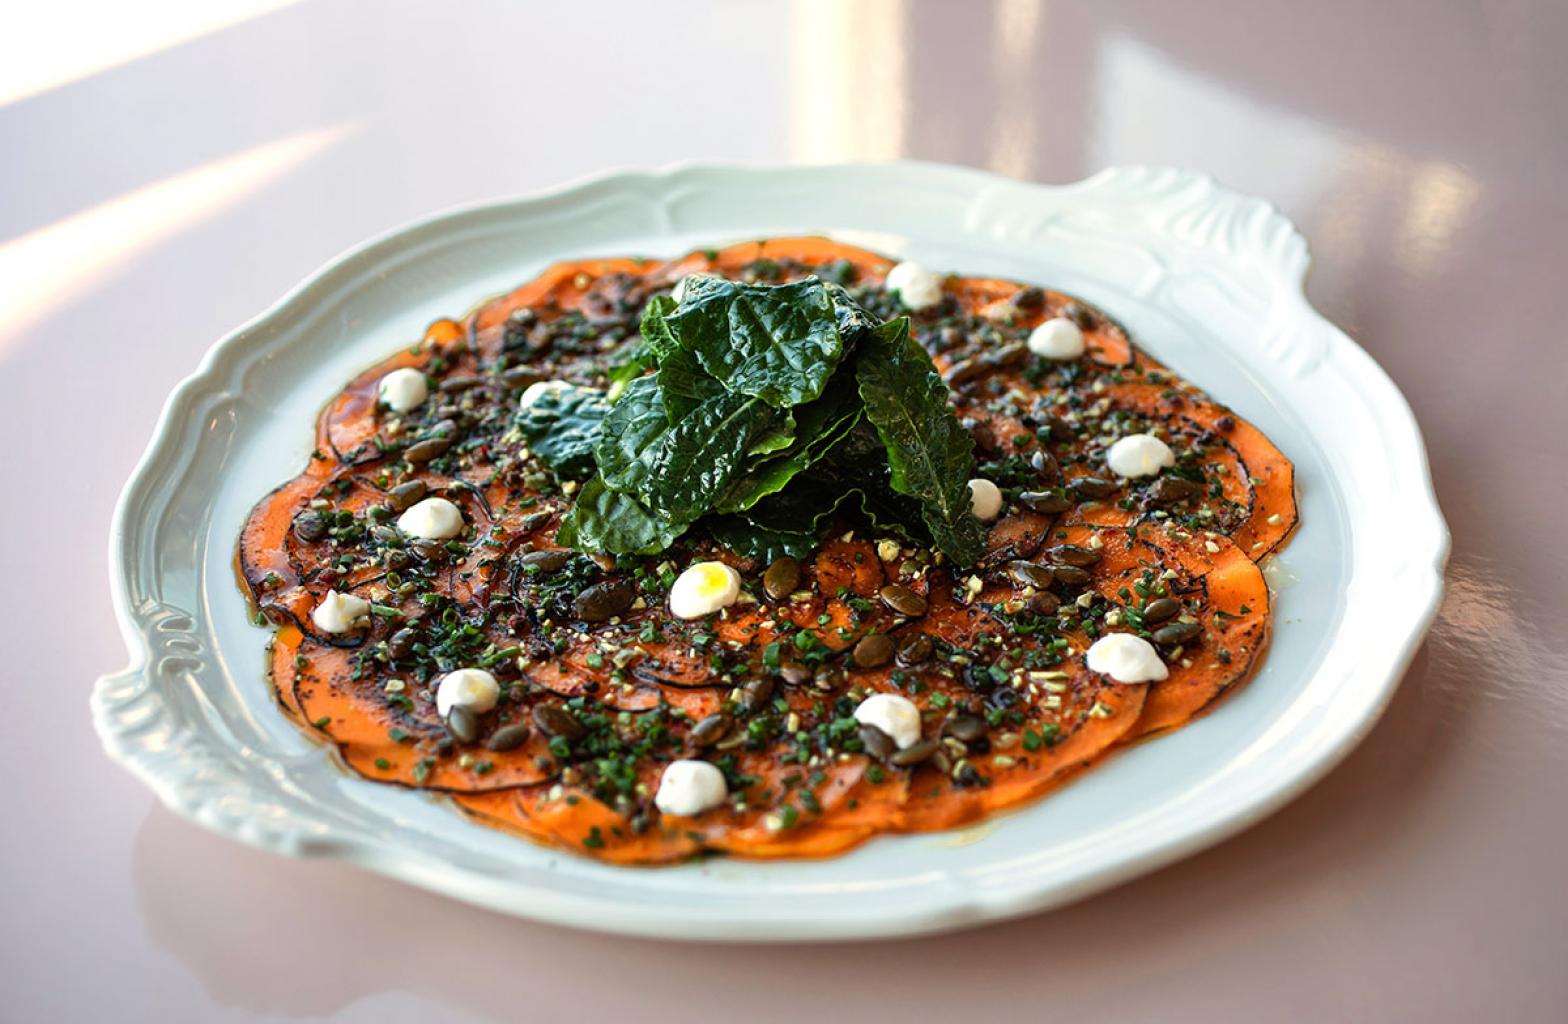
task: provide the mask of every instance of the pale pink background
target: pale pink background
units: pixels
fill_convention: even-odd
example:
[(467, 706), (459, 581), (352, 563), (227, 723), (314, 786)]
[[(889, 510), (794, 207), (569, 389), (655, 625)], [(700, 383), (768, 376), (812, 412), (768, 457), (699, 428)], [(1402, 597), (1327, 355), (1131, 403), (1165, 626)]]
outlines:
[[(253, 16), (191, 2), (124, 4), (119, 23), (59, 0), (0, 12), (0, 402), (7, 415), (0, 622), (6, 623), (0, 744), (6, 835), (0, 842), (0, 1019), (20, 1021), (868, 1020), (1551, 1021), (1568, 1018), (1568, 696), (1563, 519), (1568, 390), (1568, 22), (1561, 2), (1147, 2), (557, 3), (240, 0)], [(1195, 166), (1282, 205), (1313, 242), (1312, 298), (1380, 360), (1416, 408), (1455, 543), (1447, 596), (1434, 631), (1382, 722), (1341, 768), (1278, 815), (1219, 848), (1066, 910), (949, 937), (849, 947), (745, 948), (612, 939), (493, 916), (345, 868), (257, 854), (175, 819), (98, 751), (85, 708), (92, 677), (123, 664), (103, 567), (110, 508), (169, 391), (212, 342), (350, 243), (437, 207), (545, 186), (604, 168), (698, 158), (814, 160), (900, 156), (971, 163), (1042, 181), (1066, 181), (1113, 162), (1156, 161)]]

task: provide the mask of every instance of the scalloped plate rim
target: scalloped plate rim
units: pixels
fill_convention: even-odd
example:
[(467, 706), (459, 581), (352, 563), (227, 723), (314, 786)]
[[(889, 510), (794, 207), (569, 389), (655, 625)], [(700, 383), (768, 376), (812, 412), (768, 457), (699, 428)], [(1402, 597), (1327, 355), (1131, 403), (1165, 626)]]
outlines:
[[(1304, 237), (1271, 203), (1229, 191), (1202, 173), (1158, 166), (1112, 167), (1072, 184), (1044, 186), (969, 168), (911, 161), (796, 167), (767, 164), (687, 162), (654, 169), (597, 173), (542, 192), (453, 206), (385, 231), (333, 258), (261, 313), (220, 339), (174, 389), (160, 414), (153, 436), (116, 502), (108, 552), (115, 614), (132, 656), (129, 667), (99, 678), (92, 695), (93, 722), (109, 755), (144, 781), (173, 812), (251, 846), (285, 854), (342, 860), (474, 904), (560, 924), (648, 936), (736, 940), (851, 939), (927, 933), (1025, 914), (1086, 896), (1210, 846), (1263, 818), (1317, 781), (1348, 754), (1380, 717), (1437, 611), (1449, 545), (1417, 423), (1405, 399), (1375, 360), (1311, 306), (1303, 290), (1310, 259)], [(1403, 563), (1419, 593), (1388, 651), (1380, 683), (1367, 692), (1355, 720), (1300, 761), (1290, 777), (1180, 836), (1052, 885), (1034, 881), (957, 896), (905, 911), (882, 908), (874, 918), (850, 924), (779, 916), (769, 921), (739, 921), (691, 908), (683, 915), (658, 906), (606, 908), (602, 902), (560, 897), (457, 868), (427, 864), (384, 841), (234, 823), (191, 795), (188, 777), (164, 755), (136, 743), (139, 728), (114, 720), (111, 699), (115, 686), (137, 682), (150, 690), (155, 643), (135, 618), (128, 579), (137, 500), (156, 496), (154, 483), (185, 468), (178, 439), (186, 414), (205, 398), (222, 397), (221, 385), (256, 332), (309, 311), (311, 292), (374, 267), (426, 233), (493, 210), (543, 204), (602, 191), (646, 188), (710, 175), (735, 181), (827, 175), (891, 176), (960, 187), (973, 197), (989, 187), (1063, 196), (1119, 186), (1133, 191), (1163, 182), (1202, 192), (1210, 205), (1244, 206), (1267, 220), (1287, 248), (1265, 266), (1315, 328), (1323, 328), (1337, 360), (1351, 366), (1364, 395), (1381, 401), (1379, 423), (1386, 435), (1402, 442), (1421, 490), (1409, 503), (1424, 506), (1425, 558)]]

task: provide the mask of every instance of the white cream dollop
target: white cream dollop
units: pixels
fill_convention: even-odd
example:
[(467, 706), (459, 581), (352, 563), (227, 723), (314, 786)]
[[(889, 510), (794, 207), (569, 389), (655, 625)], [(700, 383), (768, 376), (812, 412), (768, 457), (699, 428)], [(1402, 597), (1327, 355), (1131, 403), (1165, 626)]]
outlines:
[(700, 760), (684, 759), (671, 762), (663, 771), (655, 798), (655, 804), (662, 813), (679, 816), (692, 816), (722, 804), (729, 796), (724, 774), (713, 764)]
[(1128, 684), (1165, 680), (1170, 673), (1153, 646), (1147, 641), (1130, 633), (1112, 633), (1099, 637), (1088, 650), (1086, 658), (1089, 670), (1110, 676), (1116, 682)]
[(438, 713), (444, 718), (456, 706), (462, 706), (476, 714), (482, 714), (494, 709), (499, 699), (500, 690), (496, 678), (486, 670), (475, 668), (462, 668), (445, 674), (437, 684), (436, 699)]
[(1027, 342), (1029, 350), (1037, 356), (1054, 360), (1071, 360), (1080, 357), (1085, 352), (1085, 343), (1082, 331), (1073, 321), (1062, 317), (1045, 320), (1032, 330)]
[(454, 503), (444, 497), (429, 497), (418, 502), (404, 511), (397, 521), (397, 526), (406, 534), (424, 540), (446, 540), (457, 536), (464, 528), (464, 520), (461, 512)]
[(671, 613), (682, 619), (696, 619), (719, 611), (733, 604), (739, 598), (741, 579), (739, 573), (728, 565), (715, 561), (697, 562), (684, 570), (672, 585), (669, 596)]
[(874, 726), (892, 739), (899, 749), (908, 748), (920, 740), (922, 732), (922, 723), (919, 709), (912, 701), (898, 694), (886, 693), (877, 693), (868, 697), (855, 709), (854, 718), (862, 724)]
[(393, 370), (382, 377), (378, 384), (378, 400), (395, 412), (404, 413), (409, 412), (426, 401), (429, 393), (427, 381), (423, 372), (410, 366)]
[(367, 600), (353, 595), (343, 594), (330, 589), (312, 611), (312, 622), (321, 631), (332, 634), (345, 634), (361, 628), (367, 624), (371, 604)]
[(885, 288), (898, 294), (900, 301), (904, 307), (914, 310), (924, 309), (939, 302), (943, 298), (942, 277), (919, 263), (906, 261), (897, 264), (890, 270), (885, 280)]
[(567, 390), (572, 387), (568, 382), (557, 380), (538, 381), (529, 385), (523, 392), (519, 399), (520, 408), (527, 409), (547, 395), (552, 395)]
[(971, 497), (972, 513), (983, 522), (990, 522), (997, 518), (1003, 506), (1003, 495), (995, 483), (985, 478), (975, 478), (968, 481)]
[(1162, 469), (1174, 465), (1174, 453), (1162, 440), (1149, 434), (1130, 434), (1119, 439), (1111, 445), (1106, 454), (1106, 463), (1113, 473), (1125, 478), (1139, 477), (1157, 474)]

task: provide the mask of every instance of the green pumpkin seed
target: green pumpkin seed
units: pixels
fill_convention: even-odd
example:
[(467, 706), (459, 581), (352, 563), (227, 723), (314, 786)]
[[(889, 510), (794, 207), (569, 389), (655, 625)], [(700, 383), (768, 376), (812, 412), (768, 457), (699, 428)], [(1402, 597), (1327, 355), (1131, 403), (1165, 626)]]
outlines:
[(786, 556), (775, 560), (767, 568), (763, 576), (763, 587), (768, 596), (775, 600), (785, 599), (797, 589), (801, 578), (800, 566), (797, 560)]
[(1148, 625), (1156, 625), (1174, 617), (1181, 611), (1181, 604), (1173, 598), (1163, 597), (1151, 601), (1142, 611), (1143, 622)]
[(690, 734), (691, 742), (698, 747), (708, 747), (718, 742), (728, 733), (733, 723), (729, 715), (720, 712), (706, 717), (695, 725)]
[(506, 752), (520, 747), (527, 739), (530, 733), (528, 725), (521, 722), (504, 726), (496, 731), (490, 738), (486, 745), (487, 749), (496, 752)]
[(1069, 486), (1078, 494), (1087, 499), (1098, 500), (1108, 497), (1116, 492), (1119, 486), (1115, 483), (1101, 478), (1091, 476), (1079, 478), (1070, 482)]
[(476, 717), (472, 711), (466, 707), (460, 705), (452, 707), (446, 717), (446, 728), (456, 742), (467, 744), (473, 743), (477, 739), (478, 731), (478, 723)]
[(891, 584), (881, 588), (879, 595), (882, 602), (890, 609), (899, 614), (910, 617), (919, 617), (926, 613), (928, 606), (926, 599), (908, 587), (896, 584)]
[(1162, 627), (1154, 631), (1152, 638), (1155, 644), (1162, 646), (1175, 646), (1186, 643), (1197, 638), (1202, 632), (1202, 627), (1199, 623), (1176, 622)]
[(1093, 549), (1069, 544), (1063, 544), (1050, 547), (1043, 553), (1050, 561), (1080, 567), (1092, 566), (1101, 560), (1101, 553)]
[(1064, 495), (1046, 491), (1027, 491), (1019, 494), (1019, 499), (1022, 504), (1033, 511), (1045, 514), (1057, 514), (1067, 511), (1073, 507), (1073, 501)]
[(895, 649), (893, 639), (886, 634), (874, 633), (862, 637), (853, 648), (851, 659), (858, 668), (871, 669), (884, 665), (892, 659)]
[(861, 725), (858, 734), (863, 748), (868, 755), (877, 760), (886, 760), (894, 751), (894, 744), (891, 738), (877, 727), (870, 725)]
[(581, 738), (587, 731), (575, 715), (566, 708), (553, 704), (541, 704), (534, 708), (531, 715), (534, 726), (547, 736), (558, 737), (571, 741)]
[(920, 764), (930, 759), (940, 751), (941, 741), (935, 738), (929, 738), (915, 743), (892, 754), (890, 760), (892, 764), (901, 767), (908, 767)]

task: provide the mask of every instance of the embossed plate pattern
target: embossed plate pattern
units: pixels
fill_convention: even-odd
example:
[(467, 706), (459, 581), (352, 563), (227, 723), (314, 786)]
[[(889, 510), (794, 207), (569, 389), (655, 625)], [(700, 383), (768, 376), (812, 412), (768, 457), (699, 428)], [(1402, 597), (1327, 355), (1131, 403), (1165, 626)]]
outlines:
[[(1243, 828), (1305, 788), (1346, 754), (1382, 710), (1435, 610), (1448, 543), (1415, 421), (1393, 384), (1361, 349), (1309, 307), (1301, 288), (1308, 261), (1305, 242), (1279, 212), (1189, 171), (1117, 168), (1072, 185), (1048, 188), (933, 164), (780, 169), (694, 166), (597, 178), (555, 192), (446, 212), (371, 241), (334, 261), (263, 315), (219, 342), (173, 396), (118, 506), (109, 548), (115, 605), (133, 664), (98, 681), (91, 704), (105, 747), (177, 812), (227, 836), (282, 854), (338, 858), (461, 899), (544, 920), (628, 933), (722, 939), (840, 939), (933, 931), (1058, 905), (1195, 851)], [(1259, 425), (1297, 464), (1303, 527), (1269, 571), (1278, 593), (1273, 649), (1255, 680), (1183, 730), (1122, 752), (1041, 803), (962, 834), (881, 838), (837, 860), (767, 864), (719, 860), (660, 870), (621, 869), (548, 851), (475, 826), (423, 795), (351, 779), (274, 709), (263, 672), (266, 631), (250, 624), (230, 568), (235, 538), (250, 504), (304, 464), (316, 411), (357, 371), (417, 337), (424, 324), (528, 278), (554, 259), (601, 254), (675, 255), (694, 246), (817, 231), (949, 269), (1048, 283), (1102, 305), (1163, 360)]]

